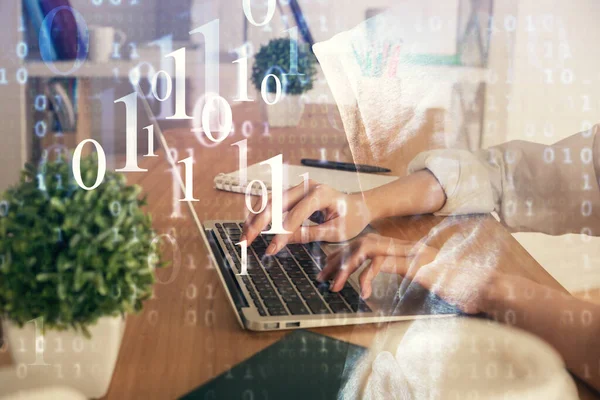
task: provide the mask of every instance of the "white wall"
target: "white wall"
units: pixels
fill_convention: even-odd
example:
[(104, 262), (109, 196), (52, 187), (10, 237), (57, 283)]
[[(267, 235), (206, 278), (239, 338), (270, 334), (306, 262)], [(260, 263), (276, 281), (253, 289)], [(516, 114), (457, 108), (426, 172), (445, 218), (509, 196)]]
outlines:
[(88, 25), (112, 26), (122, 30), (128, 35), (128, 41), (138, 43), (154, 39), (171, 33), (175, 40), (186, 39), (189, 31), (190, 10), (191, 0), (93, 0), (71, 0), (71, 6), (82, 14)]
[(546, 0), (521, 0), (519, 7), (519, 25), (515, 58), (515, 79), (512, 92), (512, 107), (509, 111), (510, 122), (507, 139), (519, 139), (530, 140), (542, 143), (551, 143), (577, 132), (599, 120), (600, 112), (598, 105), (600, 89), (600, 54), (594, 43), (594, 38), (600, 37), (600, 25), (598, 21), (600, 14), (600, 2), (593, 0), (574, 0), (570, 1)]
[[(600, 53), (594, 40), (600, 36), (600, 2), (593, 0), (520, 0), (519, 5), (519, 22), (517, 33), (514, 66), (514, 81), (508, 113), (508, 128), (506, 140), (525, 140), (543, 143), (552, 143), (582, 130), (600, 121)], [(570, 290), (583, 290), (589, 287), (600, 287), (600, 238), (591, 239), (577, 235), (554, 237), (539, 234), (523, 233), (514, 235), (530, 253)]]
[(491, 33), (486, 85), (486, 95), (484, 115), (484, 130), (482, 140), (482, 147), (489, 147), (506, 141), (508, 129), (509, 113), (507, 107), (509, 98), (512, 90), (511, 77), (513, 73), (513, 65), (515, 56), (516, 34), (512, 27), (511, 21), (516, 20), (520, 13), (520, 0), (515, 0), (494, 1), (493, 29)]
[(0, 103), (2, 119), (0, 126), (0, 192), (4, 191), (7, 187), (15, 183), (18, 179), (20, 171), (27, 158), (26, 145), (26, 139), (22, 117), (25, 111), (21, 106), (21, 100), (25, 97), (24, 85), (19, 84), (16, 80), (16, 72), (21, 66), (21, 62), (16, 55), (16, 45), (21, 39), (21, 35), (18, 31), (17, 21), (20, 14), (20, 5), (18, 1), (0, 2), (0, 14), (3, 23), (0, 38), (0, 48), (2, 52), (2, 61), (0, 67), (6, 69), (6, 75), (7, 85), (0, 85)]

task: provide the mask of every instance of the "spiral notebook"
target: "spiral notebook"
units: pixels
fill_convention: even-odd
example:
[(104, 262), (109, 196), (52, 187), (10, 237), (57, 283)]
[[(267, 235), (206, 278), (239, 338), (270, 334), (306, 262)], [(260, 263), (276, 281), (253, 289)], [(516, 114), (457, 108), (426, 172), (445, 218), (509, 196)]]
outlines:
[[(366, 173), (361, 173), (295, 165), (283, 164), (283, 189), (285, 190), (304, 182), (304, 174), (308, 174), (309, 179), (325, 184), (341, 192), (348, 193), (355, 193), (369, 190), (387, 184), (399, 178), (395, 176)], [(217, 189), (227, 191), (241, 193), (245, 193), (246, 187), (240, 186), (240, 170), (226, 174), (222, 173), (217, 175), (214, 179), (214, 184)], [(247, 178), (246, 182), (250, 182), (254, 180), (261, 181), (265, 184), (267, 190), (271, 190), (271, 170), (269, 165), (261, 165), (258, 163), (248, 167), (246, 171)], [(260, 195), (262, 191), (261, 185), (257, 183), (252, 186), (250, 193), (253, 195)]]

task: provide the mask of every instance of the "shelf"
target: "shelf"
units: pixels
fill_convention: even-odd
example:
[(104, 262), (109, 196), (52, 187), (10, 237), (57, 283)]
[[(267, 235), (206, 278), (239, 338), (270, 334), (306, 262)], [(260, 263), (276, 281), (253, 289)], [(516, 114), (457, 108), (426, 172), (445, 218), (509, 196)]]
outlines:
[[(103, 63), (94, 63), (86, 59), (81, 66), (75, 71), (63, 76), (88, 78), (97, 77), (127, 77), (130, 70), (139, 64), (140, 60), (113, 60)], [(28, 77), (44, 77), (49, 78), (62, 76), (56, 73), (47, 65), (41, 61), (29, 61), (24, 64), (28, 72)], [(66, 72), (73, 68), (74, 61), (61, 61), (53, 63), (57, 71)]]
[[(117, 77), (121, 78), (128, 77), (130, 71), (141, 63), (147, 64), (151, 64), (155, 72), (161, 69), (162, 61), (159, 49), (146, 49), (140, 48), (138, 51), (140, 56), (135, 59), (112, 59), (106, 62), (99, 63), (88, 60), (84, 61), (77, 70), (67, 75), (56, 74), (50, 67), (40, 60), (32, 60), (24, 62), (24, 67), (27, 69), (29, 77), (36, 77), (49, 78), (63, 76), (85, 78), (104, 78)], [(200, 50), (196, 49), (187, 49), (186, 56), (186, 68), (193, 68), (201, 62), (198, 56), (203, 55)], [(55, 68), (63, 73), (72, 69), (76, 61), (57, 61), (53, 63)], [(146, 74), (148, 67), (147, 65), (143, 67), (142, 73)]]

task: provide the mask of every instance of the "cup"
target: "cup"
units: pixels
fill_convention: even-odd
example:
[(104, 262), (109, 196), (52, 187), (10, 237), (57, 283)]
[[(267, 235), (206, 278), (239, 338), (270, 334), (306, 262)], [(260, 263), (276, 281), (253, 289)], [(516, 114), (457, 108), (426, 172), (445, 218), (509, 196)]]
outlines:
[(109, 61), (113, 50), (113, 46), (118, 46), (119, 48), (124, 45), (127, 37), (123, 31), (109, 26), (89, 26), (89, 43), (88, 60), (99, 63), (105, 63)]

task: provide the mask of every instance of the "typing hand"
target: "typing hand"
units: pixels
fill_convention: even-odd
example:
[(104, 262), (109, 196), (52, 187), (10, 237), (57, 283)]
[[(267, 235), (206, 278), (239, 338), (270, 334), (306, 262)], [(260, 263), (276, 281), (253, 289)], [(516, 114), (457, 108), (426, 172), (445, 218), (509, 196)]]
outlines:
[(321, 281), (334, 280), (329, 289), (335, 292), (341, 290), (349, 277), (367, 260), (371, 260), (371, 264), (360, 273), (361, 296), (365, 299), (372, 295), (372, 281), (379, 272), (396, 273), (417, 283), (439, 296), (449, 303), (454, 304), (467, 314), (475, 314), (481, 311), (481, 294), (489, 284), (493, 276), (494, 271), (481, 265), (476, 267), (462, 264), (458, 266), (456, 262), (456, 243), (449, 240), (440, 251), (421, 242), (413, 242), (385, 237), (375, 234), (367, 234), (327, 257), (327, 264), (317, 278)]
[[(316, 241), (337, 242), (351, 239), (360, 233), (370, 222), (370, 217), (368, 209), (364, 203), (361, 194), (354, 194), (350, 195), (339, 192), (332, 188), (309, 180), (307, 191), (302, 184), (283, 192), (283, 212), (289, 211), (285, 217), (283, 224), (284, 229), (292, 233), (275, 235), (266, 251), (267, 255), (275, 254), (289, 243), (306, 243)], [(245, 222), (241, 240), (247, 240), (249, 246), (271, 221), (271, 198), (270, 196), (265, 210), (258, 214), (250, 214)], [(319, 225), (307, 226), (302, 225), (308, 218)], [(262, 199), (258, 199), (253, 209), (260, 208)]]

